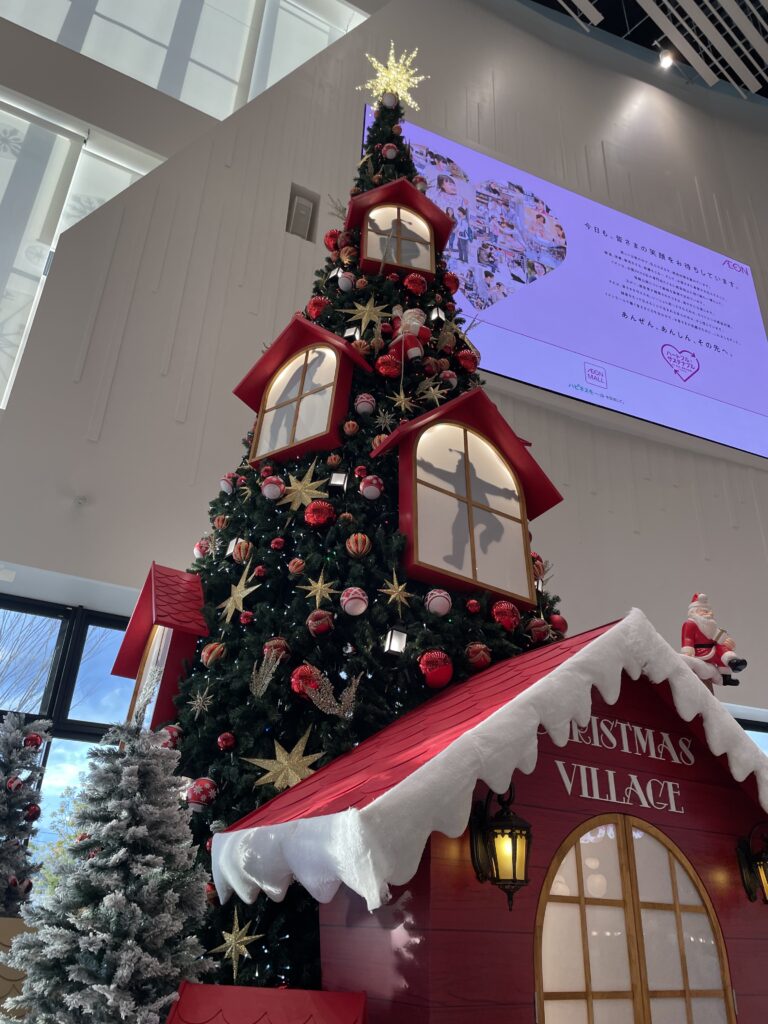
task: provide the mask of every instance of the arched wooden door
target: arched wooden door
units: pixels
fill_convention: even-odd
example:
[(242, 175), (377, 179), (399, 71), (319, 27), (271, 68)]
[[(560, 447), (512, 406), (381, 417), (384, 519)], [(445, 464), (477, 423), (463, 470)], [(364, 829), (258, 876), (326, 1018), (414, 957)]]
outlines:
[(722, 934), (706, 890), (684, 855), (664, 834), (642, 820), (622, 815), (607, 815), (589, 820), (568, 837), (554, 858), (543, 887), (537, 918), (536, 969), (539, 1024), (735, 1024), (736, 1019)]

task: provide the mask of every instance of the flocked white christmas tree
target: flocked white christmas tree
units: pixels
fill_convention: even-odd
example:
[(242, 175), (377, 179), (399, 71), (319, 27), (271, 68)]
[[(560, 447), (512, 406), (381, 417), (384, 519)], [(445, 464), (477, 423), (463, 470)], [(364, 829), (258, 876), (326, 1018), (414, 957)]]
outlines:
[(89, 756), (89, 769), (77, 801), (76, 823), (83, 831), (71, 850), (71, 860), (52, 895), (24, 907), (24, 920), (32, 930), (15, 938), (7, 963), (26, 974), (21, 994), (7, 1001), (3, 1009), (19, 1012), (29, 1024), (125, 1024), (161, 1024), (182, 979), (197, 980), (209, 968), (197, 937), (205, 914), (207, 875), (196, 863), (189, 830), (189, 810), (179, 802), (179, 780), (173, 774), (180, 755), (162, 744), (165, 737), (143, 731), (136, 723), (113, 728)]
[(20, 905), (28, 896), (32, 887), (32, 878), (40, 866), (32, 863), (27, 843), (34, 833), (34, 824), (40, 815), (38, 783), (41, 772), (41, 748), (47, 737), (48, 722), (36, 721), (27, 726), (23, 715), (8, 712), (0, 725), (0, 892), (2, 896), (2, 915), (11, 916), (17, 913)]

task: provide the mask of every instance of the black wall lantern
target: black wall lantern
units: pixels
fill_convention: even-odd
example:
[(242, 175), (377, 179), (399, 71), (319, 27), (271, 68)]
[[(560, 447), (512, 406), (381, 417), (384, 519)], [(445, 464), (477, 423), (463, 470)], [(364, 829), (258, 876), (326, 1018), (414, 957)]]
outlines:
[[(737, 846), (737, 853), (742, 880), (746, 892), (750, 901), (755, 902), (761, 895), (763, 902), (768, 903), (768, 821), (757, 824), (753, 827), (748, 838), (740, 840)], [(760, 841), (756, 847), (756, 841), (759, 837)]]
[[(506, 794), (498, 795), (489, 790), (485, 802), (477, 801), (474, 806), (470, 820), (470, 837), (472, 864), (479, 882), (489, 881), (507, 893), (509, 910), (512, 909), (514, 895), (520, 888), (528, 884), (528, 865), (532, 836), (531, 825), (513, 812), (510, 806), (514, 799), (514, 788), (511, 784)], [(499, 809), (495, 814), (491, 814), (491, 803), (495, 799)]]

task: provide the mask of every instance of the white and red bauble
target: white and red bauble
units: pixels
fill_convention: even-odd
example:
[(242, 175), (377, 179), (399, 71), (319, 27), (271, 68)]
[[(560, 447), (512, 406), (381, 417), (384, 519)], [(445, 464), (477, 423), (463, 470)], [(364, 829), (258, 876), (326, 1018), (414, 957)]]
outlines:
[(550, 626), (543, 618), (537, 617), (533, 617), (528, 623), (526, 627), (526, 631), (534, 642), (541, 642), (547, 639), (550, 634)]
[(424, 678), (425, 683), (429, 688), (440, 689), (451, 681), (453, 673), (453, 667), (451, 659), (445, 651), (438, 649), (433, 649), (423, 652), (418, 659), (418, 666)]
[(262, 482), (260, 486), (262, 495), (268, 500), (275, 501), (281, 498), (285, 491), (285, 485), (282, 479), (277, 476), (267, 476)]
[(384, 485), (383, 481), (379, 476), (373, 475), (367, 475), (361, 481), (359, 487), (360, 494), (367, 500), (374, 501), (381, 497), (384, 490)]
[(458, 378), (455, 372), (449, 369), (446, 369), (439, 373), (439, 380), (447, 387), (451, 390), (455, 389), (458, 383)]
[(507, 600), (498, 600), (491, 606), (491, 613), (493, 620), (509, 632), (513, 631), (519, 624), (521, 620), (521, 616), (519, 610), (515, 604)]
[(160, 746), (167, 749), (177, 749), (183, 735), (183, 730), (178, 724), (169, 724), (162, 728), (159, 734), (163, 739)]
[(344, 293), (350, 293), (355, 289), (356, 283), (356, 275), (351, 271), (344, 271), (337, 276), (337, 284), (340, 290)]
[(6, 786), (7, 792), (17, 792), (24, 784), (21, 778), (16, 775), (12, 775), (7, 779)]
[(311, 635), (315, 637), (327, 634), (334, 629), (333, 615), (328, 609), (316, 609), (309, 614), (306, 620), (306, 625)]
[(345, 546), (346, 550), (351, 557), (356, 558), (361, 558), (370, 553), (372, 546), (370, 538), (365, 533), (355, 533), (346, 539)]
[(381, 155), (384, 160), (391, 161), (396, 159), (399, 153), (399, 147), (393, 143), (385, 143), (381, 149)]
[(419, 191), (423, 193), (427, 191), (428, 185), (428, 181), (424, 176), (420, 175), (416, 175), (413, 179), (413, 184)]
[(368, 597), (365, 591), (358, 587), (348, 587), (343, 590), (340, 596), (340, 606), (345, 613), (351, 616), (358, 616), (364, 613), (368, 607)]
[(465, 655), (468, 663), (472, 671), (479, 671), (487, 667), (491, 664), (492, 656), (490, 648), (484, 643), (477, 641), (473, 641), (466, 645), (465, 650)]
[(194, 545), (194, 557), (198, 560), (205, 558), (209, 552), (211, 547), (209, 537), (204, 536)]
[(389, 435), (385, 433), (382, 433), (375, 435), (372, 441), (372, 449), (374, 451), (388, 439)]
[(204, 646), (200, 655), (202, 664), (206, 667), (208, 667), (223, 659), (226, 655), (226, 648), (224, 644), (219, 642), (213, 642)]
[(217, 797), (218, 791), (216, 784), (210, 777), (202, 777), (193, 781), (188, 788), (186, 792), (186, 796), (187, 802), (193, 812), (200, 812), (206, 807), (211, 805)]
[(38, 749), (43, 745), (43, 737), (39, 733), (31, 732), (26, 734), (23, 740), (23, 745), (25, 748)]
[(360, 415), (370, 415), (376, 410), (377, 404), (375, 397), (368, 393), (361, 393), (356, 396), (354, 402), (354, 408), (356, 413)]
[(265, 641), (262, 650), (264, 656), (271, 654), (279, 659), (279, 661), (283, 661), (289, 658), (291, 653), (290, 647), (286, 639), (280, 636), (274, 636)]
[(353, 437), (359, 432), (360, 426), (358, 422), (354, 420), (346, 420), (343, 426), (343, 431), (346, 437)]
[(428, 592), (424, 599), (424, 603), (427, 610), (431, 614), (442, 617), (446, 615), (451, 611), (452, 605), (452, 600), (450, 594), (446, 591), (442, 589), (433, 589)]
[(234, 473), (232, 477), (226, 476), (220, 479), (219, 486), (220, 491), (228, 495), (234, 494)]

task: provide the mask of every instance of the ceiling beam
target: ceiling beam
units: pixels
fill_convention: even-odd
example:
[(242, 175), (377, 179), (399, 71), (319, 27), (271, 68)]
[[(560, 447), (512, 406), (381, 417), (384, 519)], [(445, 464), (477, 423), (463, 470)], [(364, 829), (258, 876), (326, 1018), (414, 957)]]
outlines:
[(734, 23), (740, 30), (746, 39), (759, 55), (768, 67), (768, 44), (756, 27), (750, 20), (735, 0), (720, 0), (721, 5)]
[(747, 67), (715, 25), (706, 15), (697, 0), (676, 0), (679, 4), (723, 58), (751, 92), (755, 93), (760, 91), (761, 84)]

